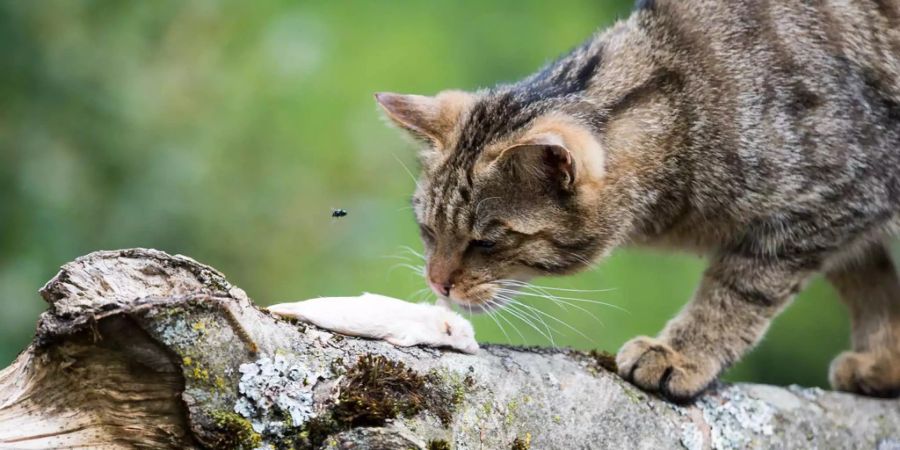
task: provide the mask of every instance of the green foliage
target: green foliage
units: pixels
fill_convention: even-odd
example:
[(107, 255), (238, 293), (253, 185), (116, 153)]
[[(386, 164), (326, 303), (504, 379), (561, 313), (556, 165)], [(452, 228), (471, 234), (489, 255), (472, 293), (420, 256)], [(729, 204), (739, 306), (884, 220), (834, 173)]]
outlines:
[[(356, 295), (365, 290), (411, 299), (424, 284), (420, 277), (401, 268), (390, 270), (402, 245), (421, 248), (407, 202), (414, 184), (401, 164), (415, 169), (414, 148), (381, 121), (371, 95), (380, 90), (429, 94), (445, 88), (473, 89), (524, 76), (630, 10), (632, 0), (401, 2), (294, 2), (290, 1), (220, 2), (43, 0), (0, 3), (0, 39), (5, 67), (0, 72), (0, 294), (0, 366), (10, 362), (29, 341), (43, 303), (34, 293), (61, 264), (92, 250), (141, 246), (186, 254), (220, 269), (262, 305), (318, 296)], [(616, 290), (590, 295), (627, 311), (579, 302), (604, 322), (603, 326), (574, 307), (561, 308), (531, 297), (526, 300), (594, 338), (592, 342), (547, 318), (557, 344), (613, 351), (631, 336), (656, 333), (691, 295), (703, 266), (698, 259), (638, 251), (621, 251), (591, 273), (544, 283), (571, 288)], [(830, 291), (817, 283), (778, 321), (760, 348), (732, 373), (733, 378), (782, 383), (823, 384), (829, 358), (847, 344), (846, 319)], [(490, 317), (474, 318), (479, 340), (550, 345), (540, 334), (509, 315), (519, 332), (501, 319), (505, 334)], [(348, 209), (348, 217), (331, 219), (331, 207)]]

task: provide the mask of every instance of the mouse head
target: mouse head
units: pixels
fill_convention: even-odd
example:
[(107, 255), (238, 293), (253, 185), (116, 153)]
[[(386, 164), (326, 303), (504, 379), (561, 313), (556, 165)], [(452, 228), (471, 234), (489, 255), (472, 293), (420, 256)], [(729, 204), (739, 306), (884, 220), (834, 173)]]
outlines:
[(459, 315), (449, 310), (440, 313), (437, 319), (437, 325), (441, 335), (442, 344), (470, 354), (476, 354), (479, 348), (477, 341), (475, 339), (475, 332), (470, 322)]

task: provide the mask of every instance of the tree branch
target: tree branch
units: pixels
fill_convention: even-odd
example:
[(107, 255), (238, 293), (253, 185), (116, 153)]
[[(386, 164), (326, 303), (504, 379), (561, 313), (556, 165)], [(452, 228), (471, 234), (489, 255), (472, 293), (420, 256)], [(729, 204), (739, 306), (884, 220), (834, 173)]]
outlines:
[(278, 319), (254, 306), (242, 290), (229, 284), (220, 272), (182, 256), (172, 256), (155, 250), (136, 249), (92, 253), (66, 265), (40, 292), (51, 307), (41, 315), (34, 341), (11, 366), (0, 372), (0, 448), (253, 448), (269, 446), (277, 448), (553, 449), (600, 448), (898, 448), (900, 441), (900, 403), (814, 389), (746, 384), (718, 386), (692, 406), (676, 406), (637, 390), (603, 368), (604, 358), (567, 350), (529, 349), (488, 345), (476, 356), (423, 348), (397, 348), (383, 342), (345, 337), (309, 326)]

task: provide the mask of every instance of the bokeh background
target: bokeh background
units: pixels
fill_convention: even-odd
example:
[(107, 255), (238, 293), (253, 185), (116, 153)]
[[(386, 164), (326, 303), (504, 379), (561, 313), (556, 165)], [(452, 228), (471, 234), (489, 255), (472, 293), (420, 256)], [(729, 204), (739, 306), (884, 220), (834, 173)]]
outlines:
[[(370, 1), (41, 1), (0, 1), (0, 347), (0, 365), (6, 366), (30, 341), (38, 314), (46, 307), (35, 291), (64, 263), (93, 250), (141, 246), (184, 254), (219, 268), (261, 304), (322, 296), (355, 295), (364, 290), (413, 299), (425, 283), (406, 267), (394, 267), (405, 246), (421, 249), (408, 201), (414, 183), (402, 165), (415, 169), (414, 148), (396, 131), (384, 125), (371, 96), (381, 90), (428, 94), (447, 88), (473, 89), (520, 78), (629, 12), (632, 1), (573, 0), (427, 1), (374, 2)], [(603, 324), (578, 309), (557, 307), (540, 299), (525, 299), (591, 337), (592, 341), (553, 321), (555, 344), (614, 351), (630, 336), (656, 333), (691, 295), (704, 263), (693, 257), (623, 249), (590, 273), (538, 282), (556, 287), (613, 290), (579, 295), (617, 305), (626, 311), (582, 302)], [(727, 379), (825, 386), (828, 360), (848, 344), (848, 323), (832, 289), (818, 279), (775, 323), (762, 345), (727, 375)], [(507, 338), (490, 317), (473, 318), (480, 341), (551, 345), (547, 338), (508, 315), (522, 336), (506, 323)], [(347, 208), (349, 216), (334, 221), (330, 208)]]

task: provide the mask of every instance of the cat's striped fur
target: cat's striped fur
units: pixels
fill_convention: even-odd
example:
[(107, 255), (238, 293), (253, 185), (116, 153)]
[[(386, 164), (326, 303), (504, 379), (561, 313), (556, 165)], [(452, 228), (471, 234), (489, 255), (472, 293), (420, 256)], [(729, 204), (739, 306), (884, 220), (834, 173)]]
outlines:
[(378, 99), (390, 118), (424, 142), (423, 170), (413, 202), (426, 244), (429, 281), (437, 292), (472, 308), (484, 307), (496, 296), (497, 280), (574, 272), (625, 243), (693, 250), (709, 256), (710, 265), (692, 301), (655, 338), (639, 337), (627, 343), (617, 355), (621, 374), (636, 384), (676, 400), (691, 399), (760, 340), (769, 323), (813, 275), (822, 271), (841, 293), (853, 317), (853, 351), (840, 355), (832, 364), (831, 381), (837, 389), (891, 397), (900, 393), (900, 284), (882, 240), (897, 228), (900, 192), (900, 0), (742, 0), (649, 0), (639, 2), (633, 14), (523, 81), (472, 93), (450, 91), (434, 97), (379, 94)]

